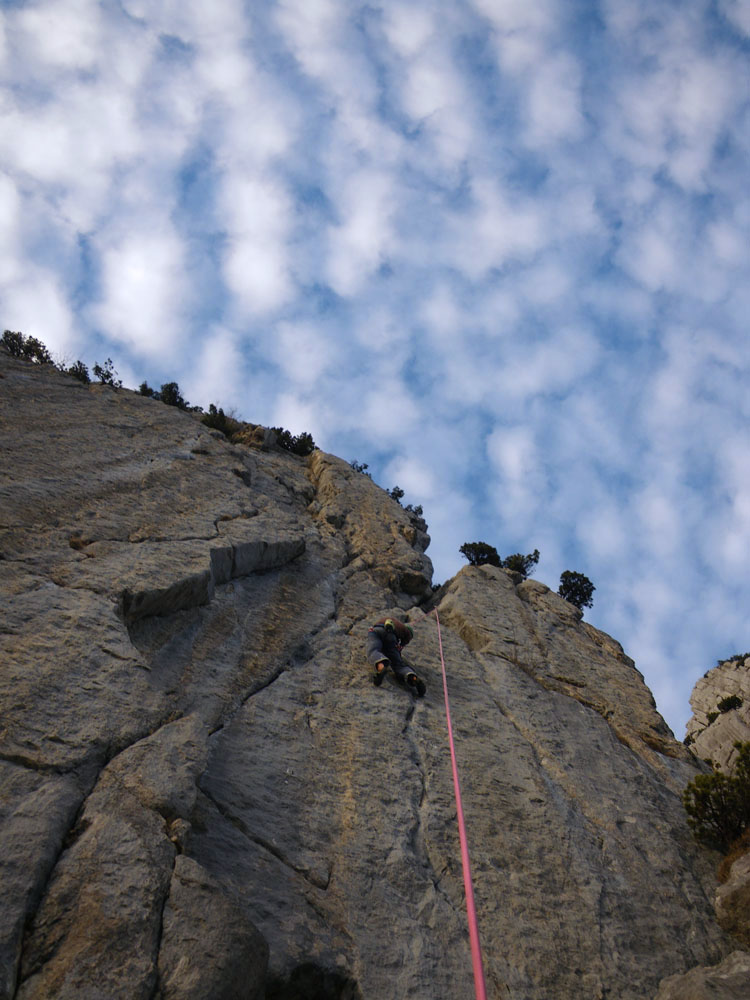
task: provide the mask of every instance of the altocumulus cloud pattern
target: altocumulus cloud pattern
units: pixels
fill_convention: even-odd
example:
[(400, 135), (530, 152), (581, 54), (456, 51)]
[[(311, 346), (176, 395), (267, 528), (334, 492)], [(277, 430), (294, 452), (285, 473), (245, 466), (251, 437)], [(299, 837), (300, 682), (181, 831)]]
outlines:
[(102, 361), (110, 355), (127, 386), (176, 380), (190, 402), (234, 407), (245, 419), (311, 432), (319, 446), (369, 464), (377, 480), (426, 508), (438, 581), (460, 568), (459, 545), (483, 539), (504, 554), (541, 550), (536, 577), (555, 588), (562, 569), (584, 571), (598, 587), (589, 620), (619, 638), (636, 661), (679, 738), (692, 684), (717, 658), (748, 649), (750, 502), (748, 356), (750, 194), (748, 189), (750, 4), (747, 0), (372, 0), (163, 0), (5, 0), (0, 13), (0, 297), (3, 326), (41, 338), (61, 360)]

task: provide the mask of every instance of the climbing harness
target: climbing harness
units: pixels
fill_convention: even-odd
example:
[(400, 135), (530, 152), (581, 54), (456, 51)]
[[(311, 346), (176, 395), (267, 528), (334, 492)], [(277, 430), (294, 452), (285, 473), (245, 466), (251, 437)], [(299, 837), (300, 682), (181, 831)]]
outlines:
[(433, 609), (437, 627), (444, 691), (446, 717), (450, 748), (461, 852), (468, 926), (474, 975), (476, 1000), (486, 1000), (486, 990), (472, 880), (464, 816), (463, 812), (450, 711), (445, 663), (439, 617), (437, 609)]

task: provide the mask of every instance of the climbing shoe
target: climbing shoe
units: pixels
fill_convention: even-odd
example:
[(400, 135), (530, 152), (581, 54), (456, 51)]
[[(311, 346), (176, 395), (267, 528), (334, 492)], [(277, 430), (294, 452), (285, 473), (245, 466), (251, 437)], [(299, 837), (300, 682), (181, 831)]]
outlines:
[(373, 682), (375, 686), (380, 687), (385, 677), (389, 663), (389, 660), (381, 660), (376, 664), (375, 673), (373, 677)]
[(418, 697), (423, 697), (426, 692), (426, 685), (415, 673), (411, 673), (407, 675), (406, 681), (408, 686), (414, 688)]

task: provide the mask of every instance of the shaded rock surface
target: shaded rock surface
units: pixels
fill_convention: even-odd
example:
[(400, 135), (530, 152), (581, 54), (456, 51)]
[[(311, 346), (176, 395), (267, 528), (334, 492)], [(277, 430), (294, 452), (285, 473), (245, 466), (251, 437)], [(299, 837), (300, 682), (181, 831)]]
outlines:
[(248, 1000), (262, 1000), (265, 995), (265, 974), (268, 956), (268, 945), (239, 907), (223, 894), (220, 888), (198, 863), (182, 854), (176, 860), (168, 897), (163, 914), (163, 932), (158, 960), (159, 983), (158, 1000), (169, 1000), (174, 997), (184, 1000), (235, 1000), (238, 996)]
[[(471, 971), (433, 605), (440, 615), (490, 998), (528, 1000), (653, 997), (661, 979), (720, 962), (734, 947), (713, 914), (714, 870), (688, 831), (679, 793), (700, 766), (666, 728), (640, 675), (617, 642), (583, 622), (578, 611), (535, 580), (519, 583), (504, 569), (467, 567), (433, 597), (425, 525), (345, 462), (316, 450), (307, 460), (271, 449), (263, 434), (234, 446), (187, 414), (130, 392), (90, 386), (0, 354), (1, 469), (0, 532), (1, 875), (3, 890), (0, 997), (198, 997), (440, 998), (471, 995)], [(407, 651), (428, 683), (428, 697), (416, 701), (391, 678), (375, 690), (362, 652), (368, 625), (386, 612), (411, 621), (417, 635)]]
[(728, 879), (717, 891), (715, 903), (717, 915), (720, 925), (746, 948), (750, 948), (750, 853), (746, 853), (732, 864)]

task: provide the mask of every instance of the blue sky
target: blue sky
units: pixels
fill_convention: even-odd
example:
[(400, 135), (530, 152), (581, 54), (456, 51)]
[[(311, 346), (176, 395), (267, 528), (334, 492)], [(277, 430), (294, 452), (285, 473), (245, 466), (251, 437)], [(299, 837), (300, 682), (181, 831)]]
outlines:
[(750, 477), (749, 447), (750, 185), (750, 0), (533, 0), (252, 0), (17, 0), (0, 8), (0, 298), (3, 326), (41, 338), (60, 359), (92, 363), (111, 357), (127, 386), (176, 380), (193, 404), (216, 403), (249, 420), (312, 433), (321, 448), (369, 464), (377, 482), (406, 489), (406, 502), (424, 505), (438, 582), (461, 567), (462, 542), (484, 540), (504, 554), (541, 550), (536, 577), (555, 589), (563, 569), (583, 571), (598, 588), (587, 620), (615, 636), (634, 658), (678, 738), (683, 736), (692, 684), (719, 658), (749, 649)]

